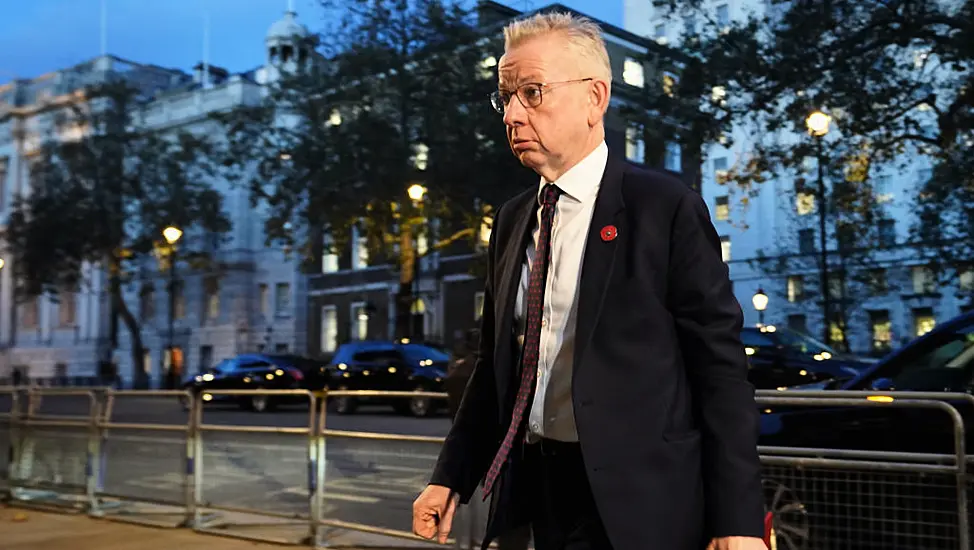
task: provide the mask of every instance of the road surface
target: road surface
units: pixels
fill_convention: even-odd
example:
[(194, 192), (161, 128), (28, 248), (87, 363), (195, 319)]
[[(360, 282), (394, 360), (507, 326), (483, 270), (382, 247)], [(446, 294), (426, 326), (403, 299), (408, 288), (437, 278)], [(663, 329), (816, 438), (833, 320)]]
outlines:
[[(325, 500), (324, 517), (406, 531), (411, 530), (411, 503), (426, 482), (439, 450), (438, 443), (331, 437), (326, 440)], [(202, 477), (200, 500), (206, 504), (301, 515), (308, 512), (309, 476), (309, 437), (299, 434), (226, 432), (203, 429), (203, 459), (197, 459), (197, 471)], [(135, 429), (109, 429), (102, 455), (103, 489), (109, 494), (182, 503), (186, 448), (185, 433), (166, 429), (186, 424), (187, 414), (175, 398), (118, 397), (113, 407), (111, 422), (148, 425)], [(30, 471), (19, 474), (23, 478), (83, 486), (88, 439), (84, 428), (34, 427), (24, 452), (29, 454)], [(447, 417), (413, 418), (394, 414), (389, 408), (361, 408), (353, 415), (328, 414), (325, 426), (332, 430), (430, 436), (445, 436), (451, 423)], [(307, 406), (290, 406), (268, 413), (248, 412), (230, 404), (211, 404), (204, 409), (203, 426), (307, 427), (309, 416)], [(39, 410), (40, 414), (83, 417), (89, 406), (83, 396), (44, 396)], [(0, 419), (0, 467), (5, 470), (9, 431)], [(10, 410), (10, 400), (0, 396), (0, 414)]]

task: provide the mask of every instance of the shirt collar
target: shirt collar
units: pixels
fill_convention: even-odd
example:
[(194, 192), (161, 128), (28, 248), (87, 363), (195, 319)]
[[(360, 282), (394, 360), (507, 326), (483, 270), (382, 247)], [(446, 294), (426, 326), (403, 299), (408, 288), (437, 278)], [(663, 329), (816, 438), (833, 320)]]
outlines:
[(540, 205), (541, 197), (541, 191), (547, 183), (554, 183), (566, 195), (580, 202), (586, 202), (593, 200), (599, 187), (607, 163), (608, 153), (607, 144), (603, 141), (594, 150), (566, 172), (554, 182), (547, 182), (542, 176), (536, 197)]

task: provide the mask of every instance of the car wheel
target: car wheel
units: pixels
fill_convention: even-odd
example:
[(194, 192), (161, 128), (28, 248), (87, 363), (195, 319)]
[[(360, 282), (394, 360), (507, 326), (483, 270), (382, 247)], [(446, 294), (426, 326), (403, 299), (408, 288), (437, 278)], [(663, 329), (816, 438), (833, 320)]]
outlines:
[[(433, 407), (432, 399), (428, 397), (414, 397), (409, 400), (408, 413), (415, 417), (427, 417), (432, 413)], [(429, 391), (426, 388), (418, 387), (413, 390), (419, 392)]]
[(772, 514), (772, 524), (770, 542), (770, 550), (805, 550), (809, 548), (809, 542), (810, 534), (808, 512), (798, 495), (788, 487), (772, 479), (762, 479), (767, 512)]

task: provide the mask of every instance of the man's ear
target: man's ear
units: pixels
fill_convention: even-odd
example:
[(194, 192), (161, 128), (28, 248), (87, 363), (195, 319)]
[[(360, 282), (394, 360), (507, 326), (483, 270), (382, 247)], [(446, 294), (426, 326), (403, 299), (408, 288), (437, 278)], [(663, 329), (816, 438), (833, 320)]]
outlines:
[(601, 123), (608, 108), (610, 96), (610, 86), (607, 81), (600, 79), (595, 79), (589, 89), (588, 101), (590, 106), (589, 111), (588, 122), (591, 127)]

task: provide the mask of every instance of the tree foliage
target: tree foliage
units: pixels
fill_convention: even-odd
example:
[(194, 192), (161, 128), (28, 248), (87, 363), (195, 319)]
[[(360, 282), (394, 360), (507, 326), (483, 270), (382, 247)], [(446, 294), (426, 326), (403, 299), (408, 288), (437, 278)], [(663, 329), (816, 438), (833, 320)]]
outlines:
[[(354, 226), (367, 236), (371, 259), (403, 268), (400, 310), (409, 311), (411, 271), (416, 259), (412, 243), (422, 234), (433, 250), (459, 243), (476, 244), (485, 214), (521, 189), (530, 176), (509, 152), (501, 118), (490, 106), (487, 95), (496, 87), (496, 75), (492, 69), (500, 48), (496, 40), (486, 39), (469, 12), (458, 3), (435, 0), (352, 0), (340, 3), (322, 2), (335, 11), (339, 22), (320, 51), (327, 53), (312, 67), (302, 68), (270, 84), (263, 103), (221, 116), (229, 135), (227, 164), (250, 189), (253, 201), (267, 209), (267, 238), (298, 250), (307, 265), (319, 261), (323, 235), (336, 250), (344, 248)], [(427, 190), (421, 201), (410, 201), (406, 191), (415, 183)]]
[[(876, 234), (879, 222), (899, 208), (916, 213), (909, 244), (888, 250), (875, 247), (858, 249), (865, 264), (901, 262), (919, 251), (946, 280), (955, 281), (974, 256), (974, 206), (971, 170), (974, 95), (970, 93), (974, 47), (968, 38), (974, 25), (974, 1), (906, 0), (770, 0), (764, 10), (733, 22), (718, 21), (709, 4), (698, 0), (654, 0), (658, 10), (696, 25), (695, 34), (684, 34), (683, 49), (691, 60), (687, 65), (689, 81), (682, 82), (676, 98), (690, 108), (689, 120), (701, 122), (707, 140), (720, 135), (733, 146), (732, 128), (746, 128), (748, 139), (736, 146), (745, 153), (727, 175), (725, 182), (752, 197), (763, 183), (800, 172), (809, 159), (818, 158), (816, 143), (805, 130), (806, 116), (819, 109), (832, 116), (831, 131), (823, 138), (824, 154), (828, 157), (829, 259), (840, 271), (846, 260), (836, 237), (843, 225), (853, 224), (858, 236)], [(919, 169), (913, 190), (893, 204), (842, 200), (851, 184), (857, 196), (878, 196), (886, 192), (878, 186), (885, 176), (931, 165), (933, 177)]]
[(134, 365), (142, 365), (140, 323), (124, 300), (125, 286), (140, 274), (162, 241), (161, 230), (171, 224), (183, 229), (185, 237), (180, 243), (182, 257), (195, 263), (208, 257), (211, 240), (204, 235), (220, 235), (230, 228), (222, 209), (222, 196), (205, 182), (212, 172), (211, 147), (206, 138), (185, 132), (162, 133), (143, 127), (137, 91), (121, 79), (113, 79), (85, 90), (77, 102), (58, 114), (31, 163), (30, 188), (16, 199), (6, 228), (5, 237), (14, 268), (18, 297), (75, 292), (84, 281), (82, 270), (87, 264), (100, 267), (108, 272), (113, 324), (112, 347), (117, 346), (114, 319), (121, 317), (131, 333)]

